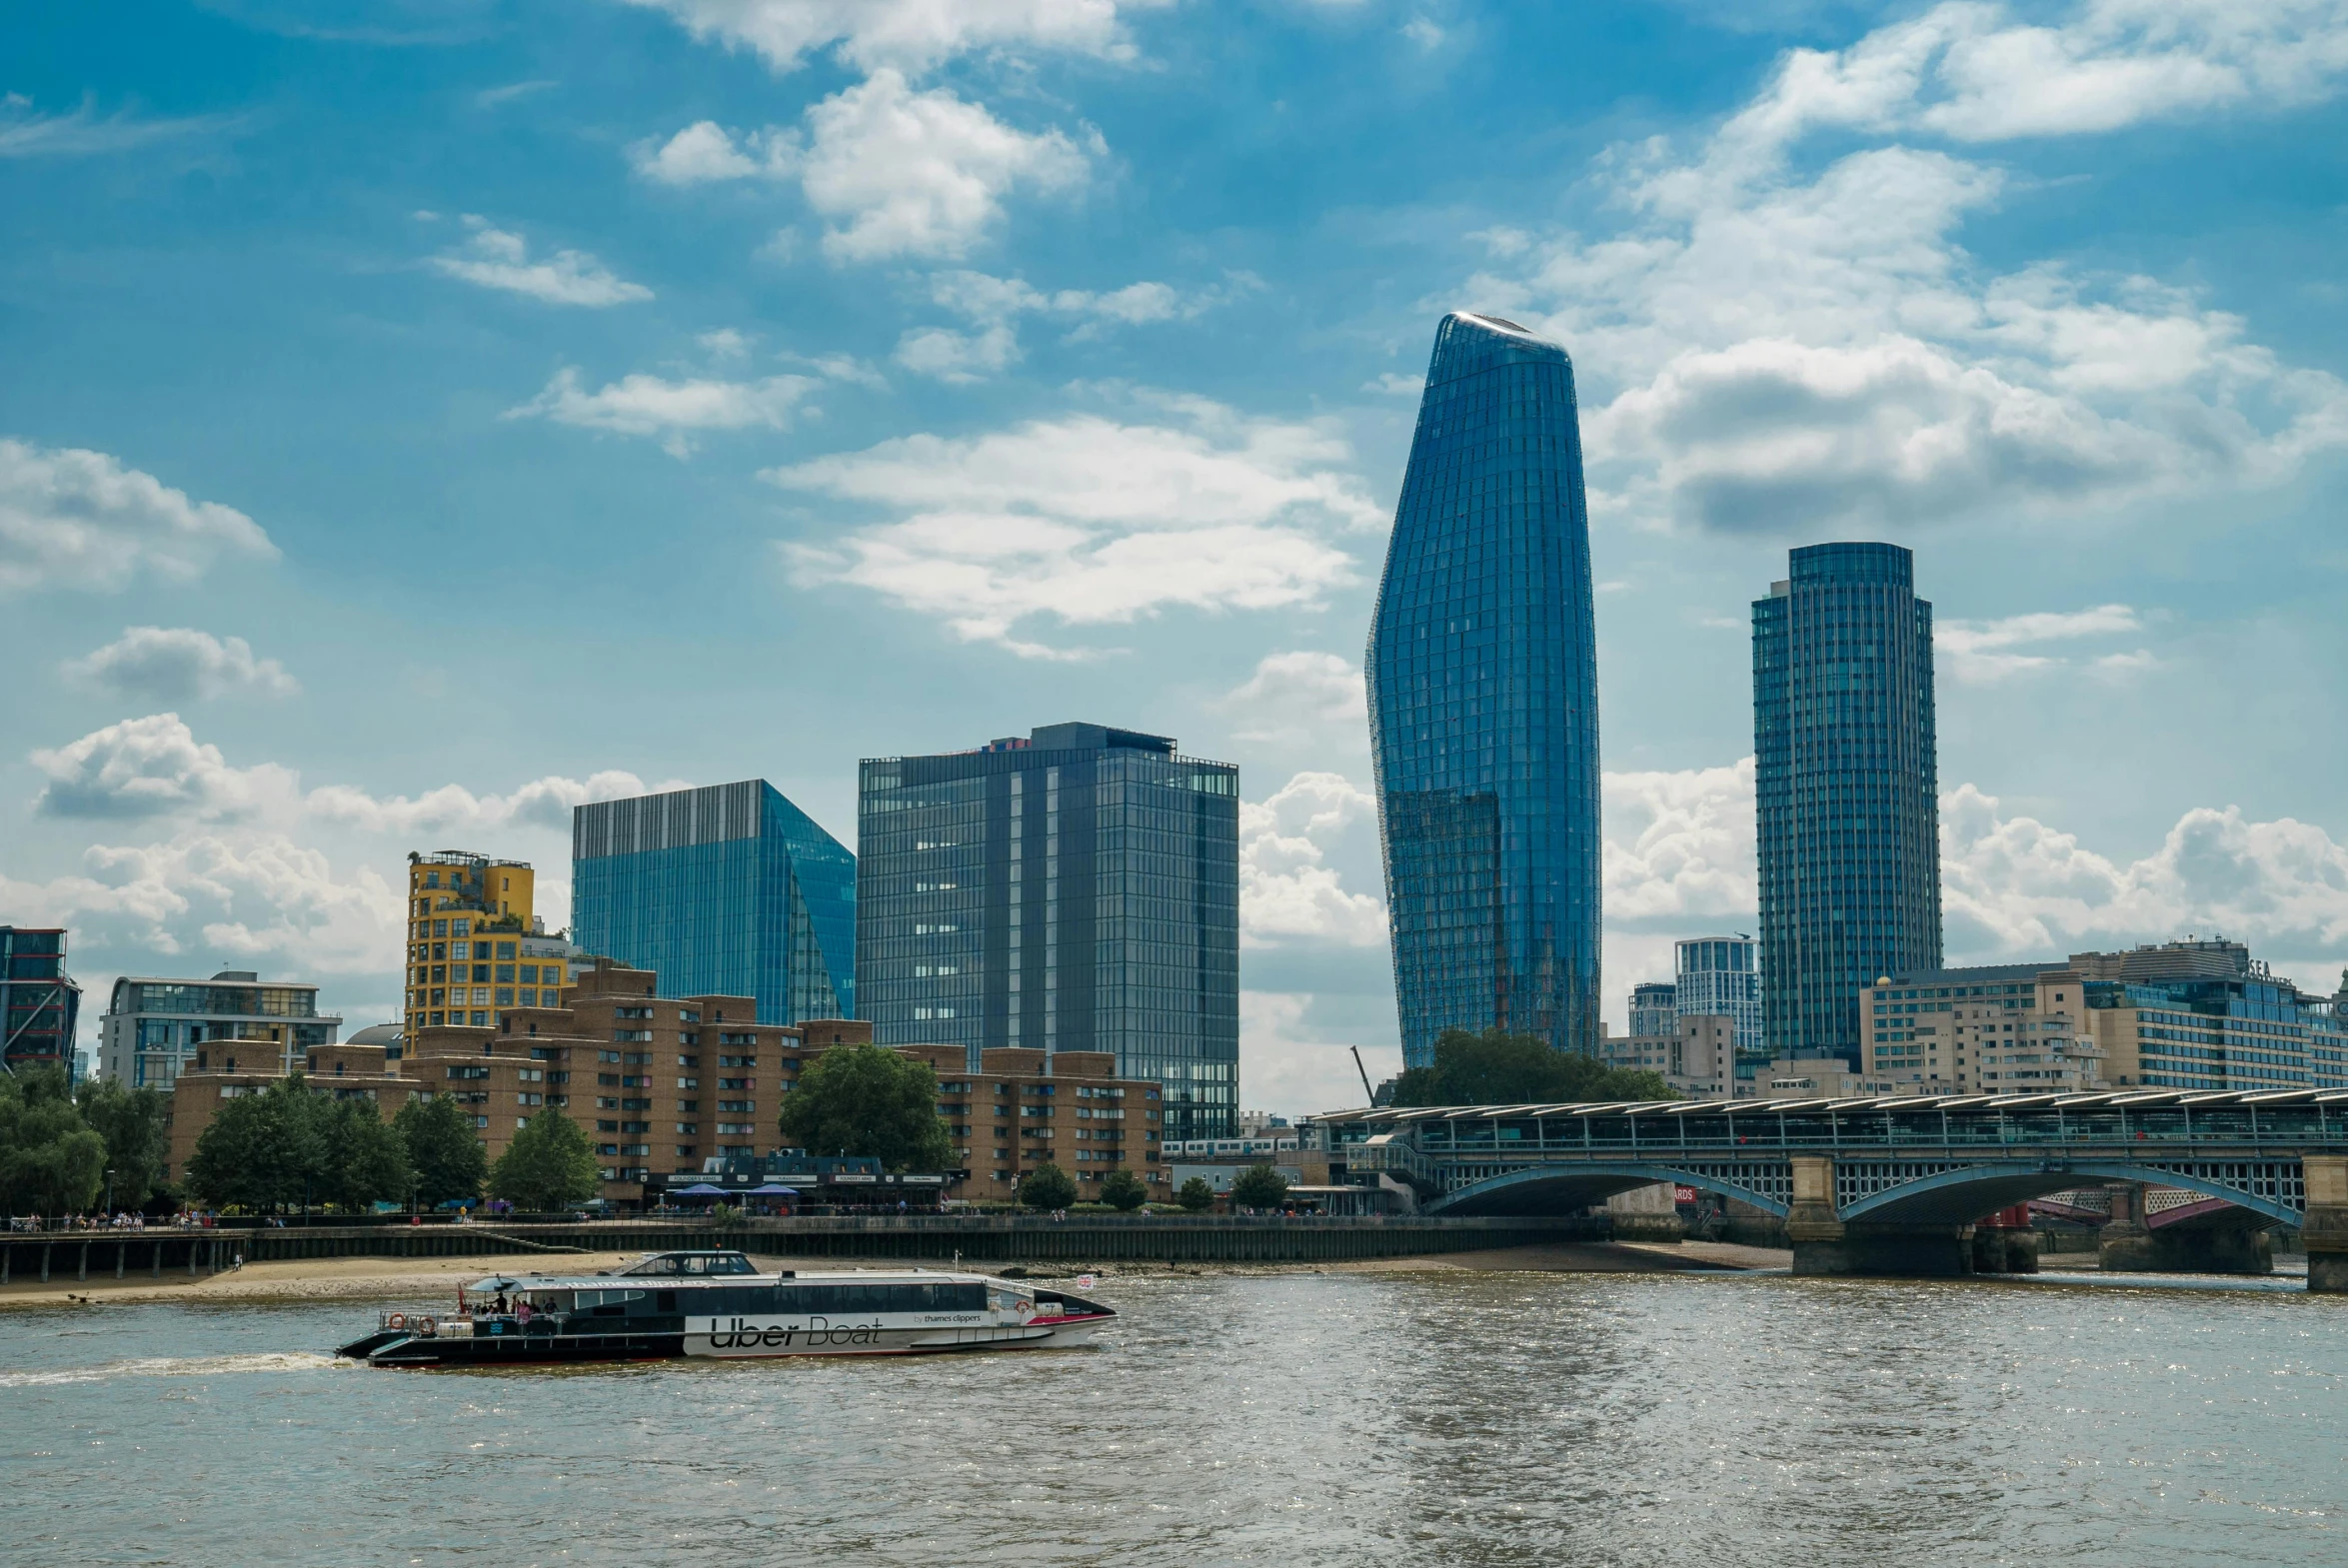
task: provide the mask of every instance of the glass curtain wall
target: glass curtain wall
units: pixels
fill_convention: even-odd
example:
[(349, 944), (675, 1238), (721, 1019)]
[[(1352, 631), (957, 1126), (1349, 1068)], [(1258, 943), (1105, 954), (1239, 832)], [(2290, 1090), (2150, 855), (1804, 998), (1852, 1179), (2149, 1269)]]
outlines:
[(1451, 313), (1439, 325), (1378, 596), (1365, 662), (1401, 1042), (1406, 1065), (1425, 1065), (1443, 1029), (1502, 1027), (1595, 1055), (1600, 1047), (1600, 783), (1594, 635), (1585, 501), (1572, 367), (1564, 350), (1498, 318)]

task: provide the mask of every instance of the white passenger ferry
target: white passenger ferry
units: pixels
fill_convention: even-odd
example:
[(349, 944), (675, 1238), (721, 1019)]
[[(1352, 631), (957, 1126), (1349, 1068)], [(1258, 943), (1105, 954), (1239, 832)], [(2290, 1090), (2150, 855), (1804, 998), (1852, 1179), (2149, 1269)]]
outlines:
[(622, 1271), (589, 1275), (492, 1275), (460, 1289), (457, 1309), (448, 1315), (384, 1312), (376, 1332), (338, 1348), (335, 1354), (379, 1366), (432, 1367), (709, 1357), (940, 1353), (1069, 1347), (1086, 1344), (1115, 1311), (1062, 1290), (976, 1273), (922, 1269), (763, 1273), (740, 1251), (656, 1253)]

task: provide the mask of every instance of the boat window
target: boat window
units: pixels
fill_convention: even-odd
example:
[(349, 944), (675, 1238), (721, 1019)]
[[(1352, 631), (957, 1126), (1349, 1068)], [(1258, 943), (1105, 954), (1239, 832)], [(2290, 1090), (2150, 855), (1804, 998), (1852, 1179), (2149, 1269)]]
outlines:
[(805, 1315), (850, 1316), (874, 1313), (973, 1312), (986, 1309), (985, 1285), (973, 1283), (865, 1284), (842, 1283), (784, 1287), (785, 1310)]
[(604, 1305), (615, 1305), (644, 1298), (646, 1292), (642, 1290), (606, 1289), (602, 1290), (579, 1290), (576, 1295), (576, 1310), (588, 1310)]

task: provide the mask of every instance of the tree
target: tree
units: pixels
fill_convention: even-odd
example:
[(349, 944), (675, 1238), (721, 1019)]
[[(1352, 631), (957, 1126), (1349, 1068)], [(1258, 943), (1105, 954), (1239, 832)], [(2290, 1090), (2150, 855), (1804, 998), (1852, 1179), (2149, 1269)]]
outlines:
[(1121, 1167), (1111, 1172), (1102, 1182), (1101, 1199), (1119, 1211), (1130, 1212), (1140, 1207), (1149, 1198), (1146, 1184), (1130, 1170)]
[(477, 1134), (473, 1117), (454, 1100), (444, 1097), (411, 1096), (391, 1122), (400, 1135), (413, 1176), (416, 1198), (423, 1207), (434, 1208), (447, 1201), (478, 1199), (488, 1174), (488, 1155)]
[(1176, 1193), (1176, 1201), (1185, 1211), (1198, 1212), (1206, 1210), (1212, 1205), (1214, 1194), (1208, 1182), (1203, 1177), (1193, 1176), (1184, 1181)]
[(194, 1193), (219, 1206), (261, 1210), (299, 1203), (317, 1196), (326, 1164), (326, 1124), (332, 1102), (311, 1091), (298, 1071), (258, 1092), (241, 1094), (226, 1101), (199, 1137), (186, 1171), (187, 1184)]
[(869, 1042), (833, 1045), (801, 1073), (797, 1087), (784, 1098), (779, 1124), (786, 1139), (814, 1153), (875, 1156), (891, 1171), (946, 1169), (954, 1157), (954, 1144), (937, 1110), (938, 1078), (929, 1064)]
[(85, 1210), (101, 1193), (108, 1154), (106, 1138), (87, 1125), (72, 1100), (63, 1068), (41, 1067), (0, 1074), (0, 1202), (12, 1213), (55, 1214)]
[(393, 1126), (385, 1121), (372, 1098), (330, 1102), (326, 1111), (322, 1142), (323, 1161), (315, 1185), (315, 1195), (321, 1200), (354, 1209), (366, 1207), (378, 1201), (404, 1199), (411, 1188), (411, 1169), (403, 1138)]
[(1264, 1162), (1252, 1166), (1233, 1178), (1230, 1193), (1233, 1203), (1253, 1208), (1276, 1208), (1284, 1201), (1287, 1191), (1287, 1182), (1270, 1163)]
[(549, 1211), (581, 1202), (595, 1195), (601, 1176), (588, 1138), (578, 1124), (560, 1108), (549, 1107), (528, 1120), (490, 1170), (490, 1191), (527, 1211)]
[(1437, 1038), (1432, 1065), (1407, 1069), (1398, 1078), (1393, 1102), (1395, 1106), (1550, 1103), (1635, 1100), (1667, 1100), (1677, 1098), (1657, 1073), (1607, 1066), (1588, 1054), (1554, 1049), (1538, 1037), (1494, 1028), (1478, 1033), (1452, 1028)]
[(1019, 1200), (1029, 1207), (1041, 1210), (1065, 1208), (1075, 1201), (1077, 1194), (1075, 1181), (1055, 1163), (1048, 1162), (1030, 1171), (1022, 1180), (1018, 1189)]
[(77, 1090), (78, 1109), (85, 1123), (105, 1139), (107, 1168), (112, 1171), (113, 1202), (118, 1209), (142, 1208), (159, 1184), (169, 1149), (167, 1122), (170, 1101), (160, 1090), (150, 1087), (129, 1088), (117, 1077), (86, 1080)]

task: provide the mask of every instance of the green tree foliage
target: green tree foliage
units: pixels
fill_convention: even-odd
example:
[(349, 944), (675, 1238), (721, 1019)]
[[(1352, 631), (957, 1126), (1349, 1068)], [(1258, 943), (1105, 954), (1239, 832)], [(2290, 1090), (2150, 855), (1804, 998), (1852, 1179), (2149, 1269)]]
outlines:
[(1657, 1073), (1608, 1066), (1584, 1053), (1554, 1050), (1536, 1036), (1508, 1033), (1497, 1028), (1478, 1033), (1458, 1029), (1446, 1030), (1436, 1041), (1433, 1065), (1405, 1070), (1398, 1080), (1393, 1102), (1396, 1106), (1545, 1103), (1677, 1099)]
[(1239, 1174), (1233, 1180), (1230, 1191), (1233, 1203), (1257, 1209), (1277, 1208), (1284, 1201), (1287, 1191), (1287, 1182), (1270, 1163), (1257, 1163)]
[(1055, 1163), (1048, 1162), (1030, 1171), (1022, 1180), (1018, 1189), (1019, 1200), (1027, 1206), (1040, 1210), (1065, 1208), (1076, 1200), (1077, 1190), (1074, 1180)]
[(560, 1109), (551, 1106), (530, 1119), (491, 1168), (489, 1180), (492, 1193), (527, 1211), (550, 1211), (576, 1204), (596, 1195), (600, 1179), (599, 1168), (586, 1135), (577, 1122)]
[(1185, 1210), (1191, 1212), (1201, 1212), (1211, 1207), (1214, 1195), (1210, 1184), (1202, 1177), (1192, 1176), (1184, 1181), (1176, 1192), (1176, 1202)]
[(407, 1196), (409, 1175), (405, 1147), (371, 1100), (341, 1101), (313, 1090), (298, 1071), (258, 1092), (227, 1100), (199, 1137), (185, 1176), (191, 1192), (217, 1205), (264, 1210), (311, 1202), (356, 1207)]
[(411, 1096), (391, 1122), (401, 1138), (414, 1176), (416, 1199), (421, 1206), (432, 1209), (449, 1200), (478, 1199), (488, 1175), (488, 1154), (477, 1133), (473, 1118), (455, 1099)]
[(1130, 1212), (1138, 1208), (1148, 1199), (1147, 1185), (1132, 1171), (1121, 1167), (1111, 1172), (1102, 1182), (1101, 1199), (1112, 1207), (1125, 1212)]
[(89, 1127), (74, 1103), (63, 1068), (43, 1067), (0, 1074), (0, 1202), (10, 1214), (58, 1214), (83, 1211), (101, 1194), (108, 1155), (106, 1137)]
[(878, 1045), (856, 1043), (831, 1046), (800, 1074), (797, 1087), (784, 1099), (779, 1124), (786, 1139), (814, 1153), (877, 1156), (888, 1170), (942, 1171), (954, 1159), (954, 1145), (937, 1108), (938, 1079), (931, 1065)]
[(160, 1090), (150, 1087), (127, 1088), (117, 1077), (88, 1079), (77, 1088), (76, 1098), (83, 1121), (102, 1136), (107, 1146), (106, 1167), (112, 1171), (113, 1203), (117, 1209), (141, 1208), (158, 1187), (169, 1149), (167, 1122), (170, 1101)]

